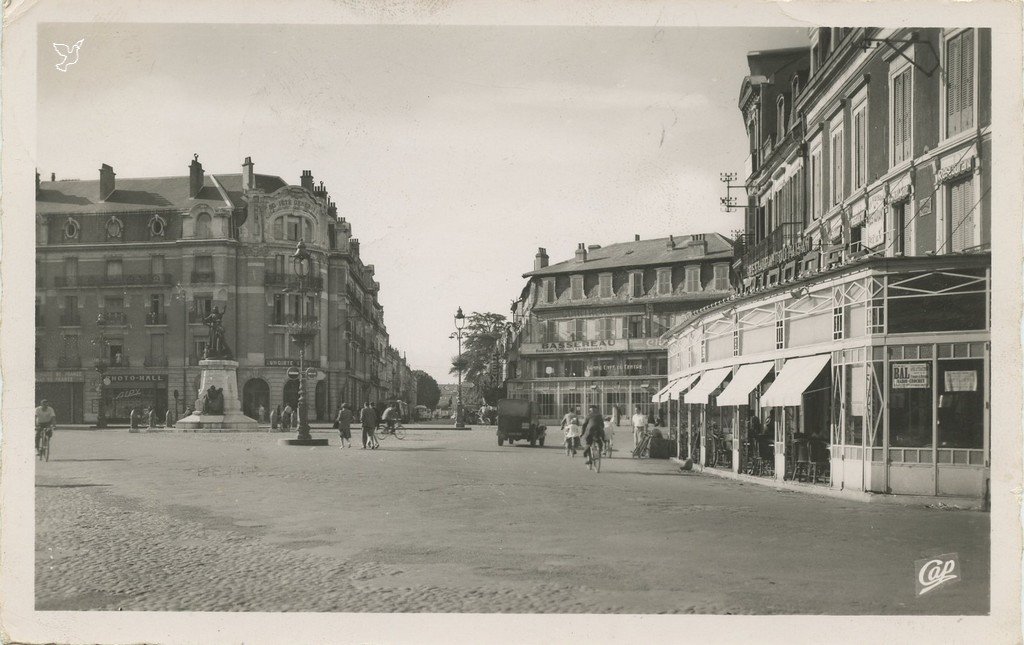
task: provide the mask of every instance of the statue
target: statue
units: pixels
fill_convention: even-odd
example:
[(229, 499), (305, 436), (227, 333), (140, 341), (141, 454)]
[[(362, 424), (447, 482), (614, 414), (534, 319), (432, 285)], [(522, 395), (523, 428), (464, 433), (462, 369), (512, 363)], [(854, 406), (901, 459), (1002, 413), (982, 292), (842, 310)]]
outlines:
[(233, 357), (230, 349), (226, 341), (225, 332), (222, 322), (224, 312), (215, 306), (210, 314), (204, 318), (203, 322), (210, 328), (210, 340), (204, 354), (204, 358), (211, 359), (220, 359), (231, 360)]
[(202, 398), (202, 414), (207, 415), (220, 415), (224, 414), (224, 402), (223, 389), (215, 386), (211, 385)]

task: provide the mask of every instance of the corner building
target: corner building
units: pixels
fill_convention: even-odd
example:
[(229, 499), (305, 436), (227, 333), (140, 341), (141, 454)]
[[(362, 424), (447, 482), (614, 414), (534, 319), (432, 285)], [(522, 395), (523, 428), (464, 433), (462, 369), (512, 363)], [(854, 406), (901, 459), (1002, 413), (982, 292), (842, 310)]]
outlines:
[[(744, 182), (747, 195), (745, 233), (736, 252), (740, 294), (697, 312), (666, 335), (680, 427), (690, 438), (691, 455), (707, 465), (753, 475), (854, 491), (986, 499), (990, 478), (991, 286), (991, 36), (984, 29), (810, 29), (808, 47), (749, 54), (749, 75), (741, 82), (739, 107), (750, 143)], [(750, 414), (765, 431), (760, 437), (748, 435)]]
[(573, 259), (550, 265), (546, 251), (541, 247), (535, 258), (534, 270), (523, 275), (529, 280), (513, 307), (513, 327), (503, 344), (506, 354), (505, 372), (508, 397), (532, 400), (538, 405), (544, 423), (557, 425), (566, 411), (596, 405), (607, 417), (615, 407), (626, 418), (636, 405), (655, 417), (664, 417), (663, 410), (652, 404), (652, 398), (665, 386), (668, 372), (666, 341), (660, 337), (691, 312), (733, 292), (730, 267), (733, 257), (733, 243), (717, 233), (711, 233), (622, 242), (607, 246), (579, 244)]
[[(287, 378), (286, 369), (299, 364), (298, 348), (287, 335), (287, 324), (300, 318), (318, 323), (320, 331), (306, 351), (305, 365), (318, 368), (318, 379), (307, 382), (307, 403), (311, 419), (327, 420), (341, 402), (380, 401), (403, 392), (385, 382), (385, 354), (391, 351), (372, 264), (365, 264), (349, 221), (339, 215), (322, 182), (315, 186), (311, 171), (303, 171), (299, 185), (290, 185), (278, 176), (257, 174), (249, 157), (236, 174), (206, 174), (196, 155), (185, 176), (118, 179), (112, 167), (103, 163), (97, 181), (39, 181), (36, 185), (36, 396), (51, 399), (63, 423), (95, 422), (102, 396), (105, 415), (112, 422), (125, 422), (132, 407), (154, 407), (161, 416), (169, 407), (178, 416), (197, 399), (201, 360), (209, 337), (202, 320), (215, 306), (226, 311), (223, 321), (236, 360), (243, 411), (254, 418), (260, 405), (297, 404), (298, 382)], [(296, 283), (291, 257), (300, 238), (315, 258), (314, 290), (306, 299), (285, 290)], [(403, 359), (390, 366), (389, 379), (400, 373), (405, 390), (414, 386)], [(107, 367), (103, 373), (94, 368), (100, 359)]]

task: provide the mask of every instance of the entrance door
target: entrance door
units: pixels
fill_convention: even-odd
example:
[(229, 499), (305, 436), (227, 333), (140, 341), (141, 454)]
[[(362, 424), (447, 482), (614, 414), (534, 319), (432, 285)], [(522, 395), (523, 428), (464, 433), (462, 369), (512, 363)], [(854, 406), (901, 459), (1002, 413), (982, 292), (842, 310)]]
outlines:
[(258, 419), (259, 406), (262, 405), (269, 411), (270, 407), (270, 391), (269, 386), (266, 381), (261, 378), (252, 378), (247, 381), (243, 387), (242, 402), (243, 413), (251, 418)]

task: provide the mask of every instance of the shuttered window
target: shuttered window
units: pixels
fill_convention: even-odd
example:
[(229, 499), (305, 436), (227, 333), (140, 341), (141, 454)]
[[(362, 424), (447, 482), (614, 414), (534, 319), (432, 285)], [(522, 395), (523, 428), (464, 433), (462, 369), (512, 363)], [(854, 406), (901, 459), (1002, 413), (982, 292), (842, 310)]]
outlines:
[(946, 42), (946, 135), (952, 136), (973, 127), (974, 123), (974, 30), (966, 30)]
[(971, 175), (950, 185), (950, 228), (951, 251), (955, 252), (964, 250), (975, 246), (975, 225), (973, 184)]
[(839, 204), (842, 200), (844, 195), (843, 184), (843, 131), (840, 129), (833, 133), (831, 140), (831, 157), (832, 163), (830, 181), (831, 201), (831, 205)]
[(893, 166), (909, 158), (911, 154), (912, 116), (912, 68), (908, 68), (893, 78)]
[(854, 158), (853, 162), (854, 178), (854, 188), (862, 188), (866, 183), (866, 177), (867, 173), (866, 168), (867, 162), (866, 139), (867, 134), (866, 127), (866, 109), (864, 103), (855, 110), (853, 117), (854, 128), (853, 133), (853, 150)]

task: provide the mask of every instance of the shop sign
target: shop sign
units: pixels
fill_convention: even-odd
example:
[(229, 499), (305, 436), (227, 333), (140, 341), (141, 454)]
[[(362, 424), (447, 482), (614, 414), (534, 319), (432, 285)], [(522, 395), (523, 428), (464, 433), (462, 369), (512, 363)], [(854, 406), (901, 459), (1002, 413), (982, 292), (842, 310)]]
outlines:
[(918, 201), (917, 212), (915, 216), (929, 215), (932, 211), (932, 200), (930, 196), (922, 198)]
[[(265, 367), (299, 367), (299, 358), (265, 358)], [(304, 366), (319, 367), (319, 359), (312, 359), (308, 358), (303, 360)]]
[(885, 240), (885, 210), (880, 207), (876, 209), (868, 212), (865, 219), (865, 227), (863, 241), (863, 245), (869, 248), (874, 248), (883, 244)]
[(950, 181), (955, 178), (973, 171), (976, 158), (972, 156), (950, 166), (943, 168), (937, 173), (935, 182), (937, 186)]
[(63, 382), (74, 383), (83, 381), (83, 375), (81, 372), (65, 371), (57, 371), (55, 372), (43, 372), (37, 373), (37, 381), (42, 382), (50, 382), (54, 383)]
[(520, 354), (565, 353), (576, 353), (606, 351), (620, 349), (624, 349), (624, 343), (616, 339), (609, 339), (605, 340), (552, 342), (525, 344), (521, 347)]
[(104, 379), (104, 384), (131, 383), (165, 383), (167, 380), (167, 374), (109, 374)]
[(929, 373), (930, 363), (899, 363), (893, 365), (892, 380), (892, 389), (920, 389), (930, 387)]
[(628, 339), (628, 348), (631, 350), (644, 350), (649, 349), (653, 350), (660, 349), (665, 349), (668, 345), (668, 341), (657, 338), (644, 338), (640, 339)]
[(133, 388), (131, 389), (126, 389), (120, 390), (111, 398), (115, 400), (122, 400), (127, 399), (138, 398), (143, 396), (143, 392), (141, 389)]
[(964, 371), (947, 371), (944, 375), (944, 381), (945, 391), (950, 392), (973, 392), (977, 391), (977, 372), (973, 370), (968, 370)]

